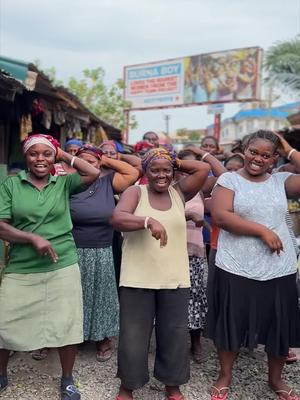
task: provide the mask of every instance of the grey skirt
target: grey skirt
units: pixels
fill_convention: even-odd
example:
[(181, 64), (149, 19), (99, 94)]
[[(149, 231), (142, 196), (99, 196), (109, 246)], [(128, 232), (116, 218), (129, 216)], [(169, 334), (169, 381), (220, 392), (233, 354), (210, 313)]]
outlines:
[(78, 263), (64, 268), (44, 273), (22, 274), (4, 274), (0, 287), (0, 348), (17, 351), (29, 351), (46, 347), (60, 347), (83, 342), (83, 315), (81, 282)]

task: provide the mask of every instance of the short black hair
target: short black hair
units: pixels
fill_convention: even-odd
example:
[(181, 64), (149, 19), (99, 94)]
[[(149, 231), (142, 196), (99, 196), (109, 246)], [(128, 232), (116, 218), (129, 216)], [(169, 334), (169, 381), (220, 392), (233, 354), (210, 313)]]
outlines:
[(224, 162), (224, 166), (226, 167), (226, 165), (227, 165), (229, 161), (234, 160), (235, 160), (239, 161), (243, 166), (244, 164), (244, 159), (242, 155), (238, 153), (236, 153), (227, 158)]
[(149, 134), (153, 134), (158, 138), (159, 138), (157, 134), (158, 133), (156, 133), (153, 131), (149, 131), (145, 132), (143, 136), (143, 140), (145, 140), (145, 137)]
[(201, 147), (203, 144), (203, 143), (206, 139), (210, 139), (214, 141), (215, 144), (217, 149), (219, 150), (219, 143), (217, 139), (213, 136), (206, 136), (202, 138), (201, 143)]
[(195, 156), (195, 159), (197, 159), (197, 157), (195, 153), (191, 150), (187, 149), (182, 149), (184, 150), (179, 151), (178, 156), (178, 158), (182, 160), (183, 159), (186, 157), (191, 156), (191, 155)]

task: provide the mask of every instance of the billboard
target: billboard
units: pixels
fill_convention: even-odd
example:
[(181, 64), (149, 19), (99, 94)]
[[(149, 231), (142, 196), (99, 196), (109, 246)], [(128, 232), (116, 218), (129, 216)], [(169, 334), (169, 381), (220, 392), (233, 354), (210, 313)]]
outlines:
[(220, 103), (244, 101), (254, 101), (260, 99), (261, 69), (262, 50), (257, 47), (252, 47), (198, 55), (151, 63), (128, 66), (124, 67), (124, 80), (125, 84), (124, 95), (125, 100), (131, 102), (131, 110), (137, 110), (196, 105), (215, 103)]

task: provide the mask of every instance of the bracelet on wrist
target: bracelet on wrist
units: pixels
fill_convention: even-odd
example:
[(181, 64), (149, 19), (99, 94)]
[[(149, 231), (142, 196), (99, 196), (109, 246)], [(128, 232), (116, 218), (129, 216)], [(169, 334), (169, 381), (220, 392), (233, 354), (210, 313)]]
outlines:
[(70, 162), (70, 165), (73, 169), (74, 167), (74, 163), (77, 158), (76, 156), (73, 156)]
[(144, 229), (148, 229), (148, 222), (150, 218), (148, 215), (145, 219), (144, 224)]
[(297, 151), (297, 150), (293, 148), (294, 149), (291, 149), (287, 156), (287, 158), (290, 162), (292, 154)]
[(207, 156), (211, 154), (207, 152), (201, 157), (201, 161), (204, 161)]

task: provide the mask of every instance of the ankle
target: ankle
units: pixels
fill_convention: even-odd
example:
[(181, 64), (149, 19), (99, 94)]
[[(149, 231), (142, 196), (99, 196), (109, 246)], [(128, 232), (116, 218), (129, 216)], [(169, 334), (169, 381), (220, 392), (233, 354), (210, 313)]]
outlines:
[(128, 400), (132, 400), (133, 398), (133, 391), (128, 389), (121, 385), (119, 391), (119, 395), (123, 398), (121, 399)]
[(178, 386), (167, 386), (166, 384), (165, 389), (168, 395), (172, 396), (177, 395), (181, 395), (180, 387)]
[(232, 376), (231, 372), (224, 371), (220, 371), (218, 378), (216, 382), (221, 382), (226, 386), (230, 386), (232, 378)]

